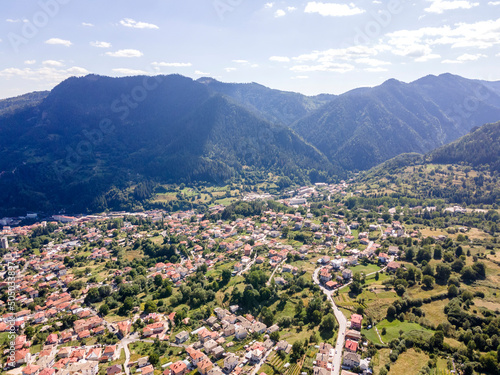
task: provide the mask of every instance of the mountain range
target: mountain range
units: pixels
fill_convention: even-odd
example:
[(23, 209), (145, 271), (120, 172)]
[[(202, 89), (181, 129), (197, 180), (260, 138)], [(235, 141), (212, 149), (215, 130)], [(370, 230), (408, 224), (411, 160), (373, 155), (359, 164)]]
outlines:
[[(447, 74), (439, 76), (428, 76), (411, 83), (390, 80), (377, 87), (356, 89), (338, 96), (326, 94), (310, 97), (301, 94), (269, 89), (256, 83), (244, 84), (222, 83), (210, 78), (191, 79), (177, 75), (150, 77), (111, 78), (93, 75), (67, 79), (49, 92), (39, 92), (0, 101), (0, 206), (3, 212), (20, 212), (24, 210), (56, 210), (64, 207), (70, 212), (96, 211), (120, 207), (125, 200), (122, 193), (140, 184), (201, 181), (220, 183), (244, 179), (249, 183), (257, 175), (263, 176), (270, 172), (290, 177), (297, 184), (344, 178), (347, 171), (368, 169), (400, 154), (411, 152), (423, 154), (454, 141), (476, 127), (500, 120), (500, 82), (485, 82)], [(461, 156), (450, 159), (452, 154), (435, 152), (433, 159), (457, 161)]]

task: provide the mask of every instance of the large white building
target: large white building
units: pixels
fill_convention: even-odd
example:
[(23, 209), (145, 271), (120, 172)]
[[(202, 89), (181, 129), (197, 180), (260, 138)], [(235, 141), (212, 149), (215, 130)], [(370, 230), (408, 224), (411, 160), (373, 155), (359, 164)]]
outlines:
[(8, 249), (9, 245), (8, 246), (8, 241), (7, 237), (3, 237), (1, 240), (1, 245), (0, 247), (3, 248)]

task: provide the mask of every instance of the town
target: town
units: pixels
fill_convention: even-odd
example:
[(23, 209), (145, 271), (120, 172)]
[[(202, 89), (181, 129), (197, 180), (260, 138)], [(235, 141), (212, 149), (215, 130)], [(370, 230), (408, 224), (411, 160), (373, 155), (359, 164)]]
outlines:
[[(184, 375), (198, 372), (202, 375), (243, 374), (331, 375), (373, 374), (377, 342), (382, 345), (384, 334), (375, 327), (384, 317), (386, 309), (399, 293), (398, 286), (381, 283), (413, 268), (403, 248), (429, 243), (445, 243), (450, 237), (444, 234), (424, 235), (418, 225), (405, 225), (410, 214), (419, 217), (438, 211), (437, 206), (396, 208), (380, 206), (373, 210), (347, 208), (346, 199), (362, 193), (343, 182), (338, 185), (319, 184), (290, 191), (288, 198), (273, 201), (270, 196), (248, 196), (233, 206), (214, 205), (205, 215), (190, 211), (171, 213), (160, 210), (137, 213), (119, 212), (96, 215), (55, 215), (40, 222), (34, 213), (22, 218), (2, 218), (0, 235), (5, 279), (8, 270), (15, 269), (15, 309), (7, 303), (8, 282), (1, 283), (2, 291), (0, 329), (4, 336), (3, 370), (11, 374), (33, 375), (100, 374)], [(383, 315), (367, 313), (371, 306), (356, 298), (365, 287), (382, 294), (392, 294), (387, 304), (382, 305)], [(449, 217), (468, 214), (464, 208), (443, 206), (438, 210)], [(15, 336), (13, 361), (6, 337)], [(471, 229), (459, 224), (456, 232), (465, 234)], [(318, 196), (326, 197), (324, 205), (313, 203)], [(33, 220), (34, 224), (20, 225), (26, 219)]]

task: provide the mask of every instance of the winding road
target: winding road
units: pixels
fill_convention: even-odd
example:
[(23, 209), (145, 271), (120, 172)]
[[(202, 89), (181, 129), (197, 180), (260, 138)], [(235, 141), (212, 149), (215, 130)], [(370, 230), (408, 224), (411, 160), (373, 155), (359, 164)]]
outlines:
[(339, 324), (339, 327), (337, 341), (335, 348), (335, 353), (333, 361), (333, 367), (331, 373), (333, 375), (339, 375), (341, 367), (342, 359), (342, 352), (344, 347), (345, 341), (345, 334), (347, 327), (347, 319), (335, 304), (332, 295), (332, 291), (330, 291), (325, 288), (320, 284), (318, 276), (321, 267), (315, 270), (313, 275), (313, 279), (315, 283), (319, 285), (321, 289), (326, 295), (332, 306), (334, 314)]

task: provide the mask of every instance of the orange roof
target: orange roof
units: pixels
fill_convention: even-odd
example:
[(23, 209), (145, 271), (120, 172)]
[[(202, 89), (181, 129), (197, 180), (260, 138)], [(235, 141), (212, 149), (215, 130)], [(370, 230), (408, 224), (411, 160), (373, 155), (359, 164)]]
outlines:
[(350, 340), (347, 340), (345, 346), (345, 348), (353, 352), (356, 352), (358, 347), (358, 343), (354, 341)]
[(361, 315), (357, 314), (353, 314), (351, 317), (351, 323), (361, 324), (361, 323), (363, 319), (363, 317)]

